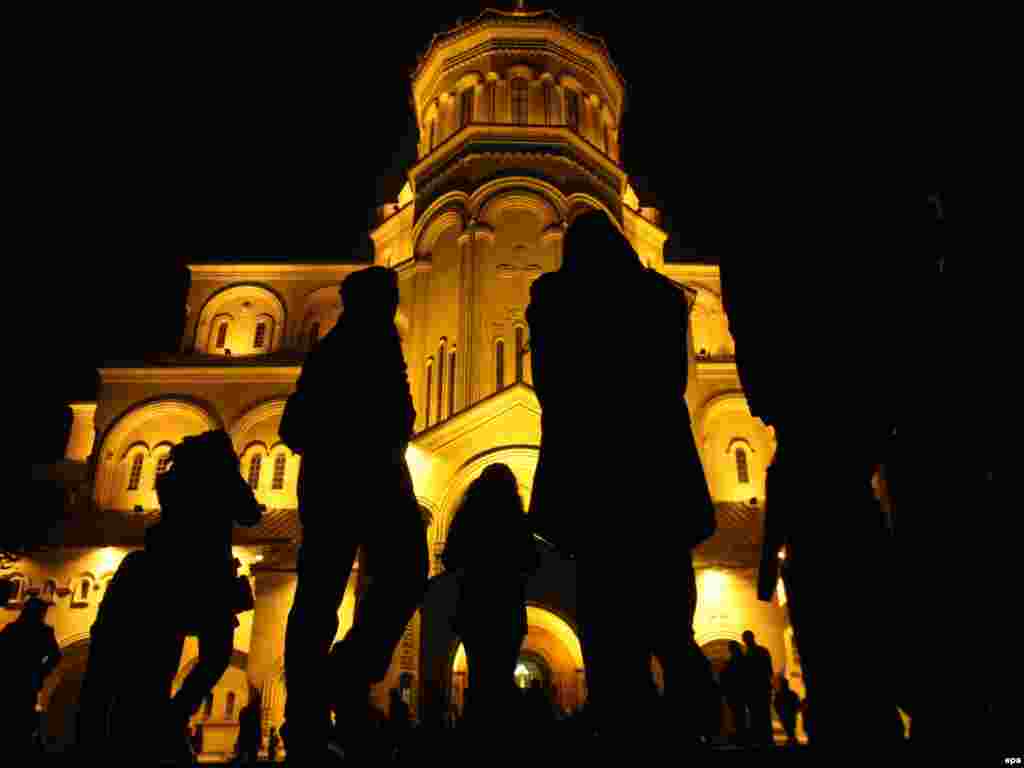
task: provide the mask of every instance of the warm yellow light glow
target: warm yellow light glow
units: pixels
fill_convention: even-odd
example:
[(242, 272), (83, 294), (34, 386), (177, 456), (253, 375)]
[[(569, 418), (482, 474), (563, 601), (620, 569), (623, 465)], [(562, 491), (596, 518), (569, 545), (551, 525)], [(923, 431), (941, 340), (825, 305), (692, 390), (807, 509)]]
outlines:
[(726, 586), (726, 576), (721, 572), (713, 569), (709, 569), (702, 572), (700, 596), (705, 600), (712, 602), (718, 602), (722, 599)]
[(406, 454), (406, 459), (414, 482), (414, 486), (419, 487), (426, 479), (431, 471), (432, 459), (426, 452), (414, 445), (409, 444)]
[(121, 554), (115, 547), (105, 547), (100, 550), (99, 557), (100, 566), (99, 569), (102, 572), (114, 571), (120, 563), (121, 558)]
[(783, 560), (787, 559), (786, 558), (786, 552), (785, 548), (782, 548), (778, 553), (778, 559)]
[(518, 663), (515, 672), (516, 676), (525, 676), (529, 674), (529, 670), (522, 663)]
[(256, 554), (251, 560), (251, 562), (260, 562), (264, 560), (263, 555), (259, 554)]
[(777, 582), (776, 592), (778, 600), (779, 606), (786, 606), (787, 598), (783, 581), (780, 577)]

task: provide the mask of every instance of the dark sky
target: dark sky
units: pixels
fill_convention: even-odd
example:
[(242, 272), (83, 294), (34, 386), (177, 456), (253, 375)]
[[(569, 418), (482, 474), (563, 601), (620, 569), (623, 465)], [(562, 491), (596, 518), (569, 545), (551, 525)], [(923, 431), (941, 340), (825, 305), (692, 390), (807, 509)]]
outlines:
[[(133, 16), (66, 18), (43, 34), (35, 58), (24, 66), (38, 84), (26, 119), (32, 134), (26, 155), (33, 168), (24, 192), (41, 245), (30, 263), (48, 307), (31, 336), (35, 346), (29, 390), (39, 429), (31, 449), (34, 462), (62, 455), (66, 400), (95, 398), (95, 369), (104, 359), (133, 358), (179, 346), (188, 276), (183, 264), (202, 259), (367, 259), (373, 208), (396, 197), (415, 154), (415, 125), (409, 105), (409, 72), (435, 32), (486, 7), (477, 2), (403, 4), (365, 3), (322, 15), (251, 11), (231, 15), (137, 12)], [(948, 94), (960, 54), (939, 35), (922, 48), (930, 20), (916, 18), (913, 35), (901, 37), (879, 20), (776, 17), (709, 19), (682, 5), (671, 16), (663, 3), (608, 4), (560, 2), (553, 9), (605, 38), (627, 82), (627, 112), (623, 122), (623, 160), (643, 204), (656, 204), (668, 213), (672, 249), (714, 239), (713, 227), (700, 231), (711, 200), (742, 197), (741, 188), (754, 184), (754, 195), (771, 195), (787, 184), (797, 155), (818, 168), (878, 146), (900, 158), (899, 167), (929, 168), (933, 158), (948, 156), (959, 111)]]

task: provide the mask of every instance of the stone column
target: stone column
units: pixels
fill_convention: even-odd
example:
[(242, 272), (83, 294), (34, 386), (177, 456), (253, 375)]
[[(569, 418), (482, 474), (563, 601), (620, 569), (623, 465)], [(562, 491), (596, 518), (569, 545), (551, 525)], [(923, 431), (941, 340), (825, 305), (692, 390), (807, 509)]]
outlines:
[(88, 460), (92, 452), (96, 436), (95, 417), (97, 406), (96, 402), (75, 402), (70, 405), (73, 416), (73, 420), (65, 453), (65, 458), (71, 461), (84, 462)]
[(460, 250), (459, 280), (458, 291), (459, 325), (457, 344), (457, 375), (454, 412), (459, 412), (473, 403), (473, 396), (469, 389), (474, 385), (471, 373), (473, 355), (473, 316), (475, 312), (476, 299), (474, 292), (476, 265), (474, 257), (474, 236), (475, 222), (471, 221), (458, 239)]
[(262, 715), (264, 733), (268, 732), (270, 726), (278, 727), (283, 719), (285, 690), (283, 684), (283, 668), (285, 632), (288, 613), (291, 606), (296, 584), (296, 573), (292, 570), (264, 570), (256, 568), (253, 572), (255, 604), (248, 660), (247, 676), (251, 685), (263, 690)]

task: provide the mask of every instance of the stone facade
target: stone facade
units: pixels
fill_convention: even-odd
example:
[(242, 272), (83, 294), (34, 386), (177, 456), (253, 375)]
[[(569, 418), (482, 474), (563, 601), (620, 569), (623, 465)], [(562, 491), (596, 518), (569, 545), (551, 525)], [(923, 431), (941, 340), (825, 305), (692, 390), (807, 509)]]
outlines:
[[(412, 102), (420, 128), (419, 157), (397, 202), (380, 206), (380, 223), (372, 233), (376, 264), (395, 267), (401, 279), (397, 319), (417, 413), (416, 434), (408, 455), (434, 556), (442, 549), (452, 515), (469, 483), (491, 462), (504, 461), (515, 471), (527, 505), (540, 437), (540, 408), (532, 388), (525, 311), (532, 279), (560, 265), (563, 232), (579, 210), (601, 208), (616, 220), (644, 263), (687, 286), (692, 301), (687, 402), (712, 495), (720, 503), (720, 533), (696, 552), (702, 591), (697, 617), (697, 639), (710, 646), (751, 628), (772, 653), (777, 671), (795, 675), (780, 605), (757, 602), (754, 588), (766, 470), (774, 449), (773, 432), (751, 416), (740, 389), (715, 265), (664, 263), (659, 211), (641, 207), (618, 160), (624, 84), (601, 41), (571, 28), (549, 12), (489, 12), (433, 40), (412, 77)], [(189, 434), (222, 427), (230, 430), (241, 467), (270, 511), (259, 528), (238, 532), (237, 552), (255, 583), (256, 609), (242, 616), (232, 668), (215, 691), (211, 713), (199, 715), (221, 746), (232, 742), (249, 684), (263, 690), (265, 730), (282, 718), (284, 625), (295, 586), (294, 557), (299, 536), (295, 489), (300, 459), (281, 443), (276, 428), (307, 351), (343, 313), (337, 284), (363, 264), (223, 264), (193, 264), (182, 349), (156, 364), (105, 366), (96, 403), (73, 403), (74, 421), (67, 449), (69, 521), (55, 535), (63, 547), (14, 564), (24, 589), (0, 615), (0, 624), (14, 619), (19, 602), (28, 592), (47, 590), (55, 605), (48, 616), (67, 655), (41, 696), (51, 740), (66, 740), (67, 715), (53, 709), (73, 701), (74, 683), (84, 665), (89, 629), (106, 580), (158, 511), (153, 481), (170, 446)], [(523, 649), (546, 666), (559, 703), (571, 709), (585, 698), (571, 567), (552, 561), (529, 585), (530, 631)], [(442, 588), (433, 591), (397, 652), (391, 673), (374, 693), (383, 708), (402, 671), (412, 674), (414, 708), (446, 705), (465, 681), (465, 653), (443, 625), (445, 598)], [(341, 610), (341, 635), (351, 624), (358, 579), (351, 579)], [(203, 588), (190, 582), (185, 558), (180, 573), (185, 599)], [(588, 317), (566, 317), (587, 333)], [(181, 665), (185, 671), (196, 651), (191, 643)], [(595, 360), (590, 376), (596, 379), (605, 361)]]

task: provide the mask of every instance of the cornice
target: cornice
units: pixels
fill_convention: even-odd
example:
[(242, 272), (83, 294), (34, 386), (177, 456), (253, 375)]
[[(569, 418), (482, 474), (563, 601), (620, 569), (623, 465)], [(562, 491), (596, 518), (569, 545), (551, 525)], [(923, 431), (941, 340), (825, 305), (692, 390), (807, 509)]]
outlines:
[(718, 280), (720, 276), (719, 265), (705, 264), (670, 262), (666, 262), (665, 267), (666, 273), (671, 276), (683, 279), (687, 278), (698, 279), (711, 279)]
[(738, 373), (736, 365), (734, 361), (696, 361), (696, 374), (698, 379), (705, 381), (738, 381)]
[(339, 278), (369, 266), (367, 262), (348, 262), (346, 263), (250, 263), (188, 264), (188, 268), (196, 280), (217, 280), (221, 279), (256, 278), (279, 280), (305, 280), (311, 277), (320, 278)]
[(249, 367), (219, 366), (182, 366), (178, 367), (98, 368), (101, 380), (105, 384), (134, 383), (194, 383), (198, 384), (213, 383), (234, 383), (245, 384), (268, 383), (294, 384), (297, 380), (302, 366), (253, 366)]

